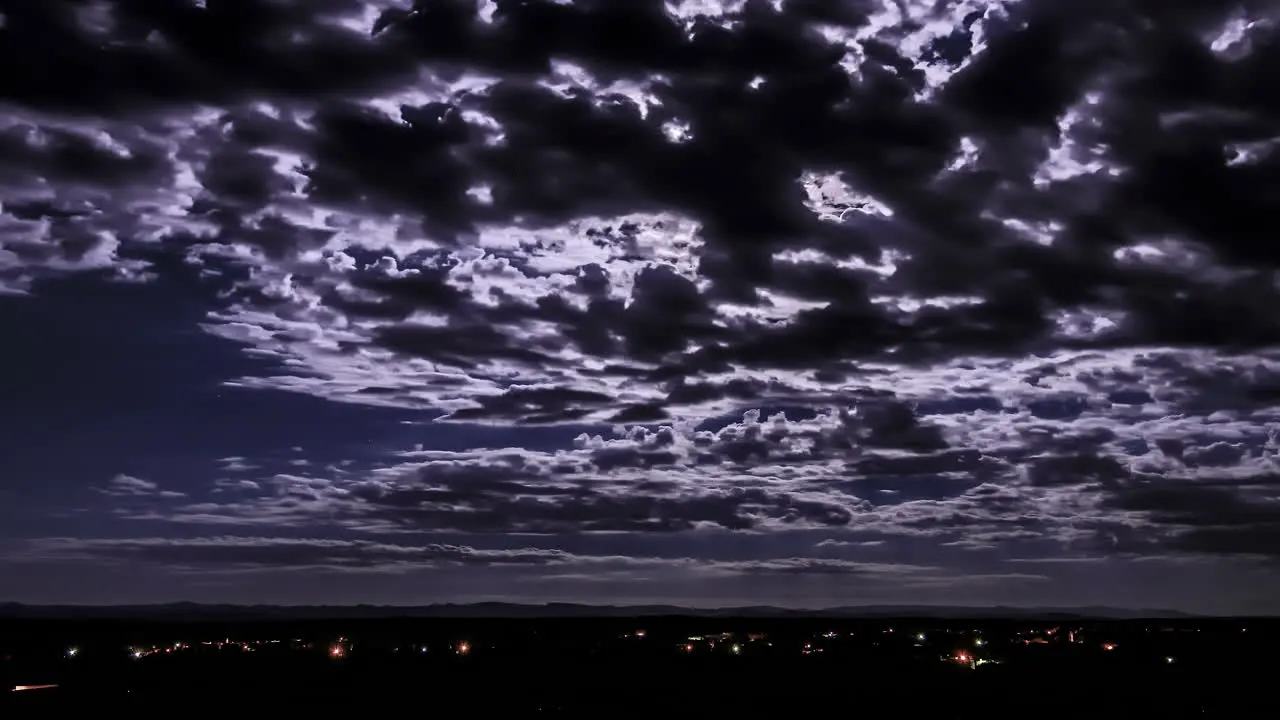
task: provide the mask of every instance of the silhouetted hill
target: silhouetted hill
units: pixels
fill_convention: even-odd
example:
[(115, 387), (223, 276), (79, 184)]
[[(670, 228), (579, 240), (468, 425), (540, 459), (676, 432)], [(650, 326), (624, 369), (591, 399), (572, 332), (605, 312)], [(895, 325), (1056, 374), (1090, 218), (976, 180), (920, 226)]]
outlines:
[(1174, 611), (1157, 609), (1124, 609), (1107, 607), (1051, 608), (933, 606), (851, 606), (812, 610), (801, 610), (762, 606), (710, 609), (660, 605), (622, 606), (600, 606), (563, 603), (527, 604), (488, 602), (469, 604), (439, 604), (413, 607), (363, 605), (339, 606), (209, 605), (182, 602), (156, 605), (80, 606), (46, 606), (11, 603), (0, 604), (0, 619), (160, 619), (180, 621), (208, 620), (299, 620), (322, 619), (437, 618), (584, 618), (639, 617), (856, 618), (1129, 619), (1156, 618), (1186, 618), (1194, 616)]

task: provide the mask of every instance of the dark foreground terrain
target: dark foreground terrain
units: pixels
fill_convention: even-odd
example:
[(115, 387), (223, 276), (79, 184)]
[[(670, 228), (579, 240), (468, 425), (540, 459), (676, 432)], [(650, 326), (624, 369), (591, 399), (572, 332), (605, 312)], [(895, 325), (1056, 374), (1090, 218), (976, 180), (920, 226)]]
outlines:
[(889, 714), (941, 718), (1280, 718), (1280, 642), (1275, 624), (1262, 621), (1000, 621), (686, 619), (653, 617), (633, 620), (388, 620), (237, 623), (39, 620), (0, 622), (0, 687), (55, 685), (0, 693), (0, 717), (31, 717), (52, 712), (249, 712), (281, 710), (329, 715), (372, 712), (489, 714), (499, 712), (533, 716), (657, 716), (764, 717), (805, 715), (882, 717)]

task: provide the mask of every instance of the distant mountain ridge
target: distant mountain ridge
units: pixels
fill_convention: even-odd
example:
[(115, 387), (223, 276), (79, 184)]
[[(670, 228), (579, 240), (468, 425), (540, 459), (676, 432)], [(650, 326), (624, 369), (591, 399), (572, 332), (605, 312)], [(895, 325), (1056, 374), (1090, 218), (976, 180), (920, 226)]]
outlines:
[(1012, 619), (1112, 619), (1191, 618), (1195, 615), (1164, 609), (1127, 609), (1107, 607), (1054, 608), (933, 606), (849, 606), (820, 609), (791, 609), (767, 606), (752, 606), (709, 609), (667, 605), (605, 606), (565, 603), (529, 604), (486, 602), (467, 604), (438, 604), (419, 606), (335, 605), (297, 606), (201, 604), (188, 601), (168, 604), (99, 606), (81, 605), (28, 605), (17, 603), (0, 603), (0, 619), (142, 619), (175, 620), (279, 620), (449, 618), (622, 618), (626, 617), (787, 618), (878, 618), (967, 619), (971, 618)]

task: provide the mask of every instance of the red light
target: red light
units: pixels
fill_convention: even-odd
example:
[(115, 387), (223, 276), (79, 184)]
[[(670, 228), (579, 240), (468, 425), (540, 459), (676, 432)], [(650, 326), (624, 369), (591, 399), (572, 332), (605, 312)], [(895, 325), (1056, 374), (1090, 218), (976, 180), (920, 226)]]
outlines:
[(345, 653), (345, 649), (340, 645), (335, 645), (331, 647), (329, 652), (330, 656), (334, 658), (341, 658)]

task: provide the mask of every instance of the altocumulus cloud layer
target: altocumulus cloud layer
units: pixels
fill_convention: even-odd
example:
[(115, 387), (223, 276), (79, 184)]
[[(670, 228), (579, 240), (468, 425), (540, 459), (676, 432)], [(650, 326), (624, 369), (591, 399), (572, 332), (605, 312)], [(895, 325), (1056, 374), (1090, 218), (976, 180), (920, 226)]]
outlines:
[(1091, 564), (1117, 574), (1235, 567), (1230, 584), (1261, 582), (1280, 553), (1280, 256), (1273, 204), (1280, 200), (1280, 6), (1266, 0), (907, 0), (673, 1), (105, 0), (0, 1), (0, 288), (38, 302), (42, 278), (88, 272), (112, 282), (149, 282), (166, 272), (156, 258), (182, 258), (220, 286), (201, 328), (285, 370), (231, 380), (234, 385), (421, 412), (424, 421), (485, 426), (598, 426), (557, 448), (412, 449), (377, 462), (260, 473), (249, 458), (228, 458), (223, 479), (195, 495), (123, 475), (102, 487), (118, 516), (180, 527), (177, 538), (34, 540), (21, 557), (153, 562), (168, 567), (366, 572), (497, 567), (527, 581), (737, 578), (823, 576), (823, 598), (926, 598), (911, 588), (983, 588), (981, 598), (1046, 601), (1072, 583), (1104, 583)]

